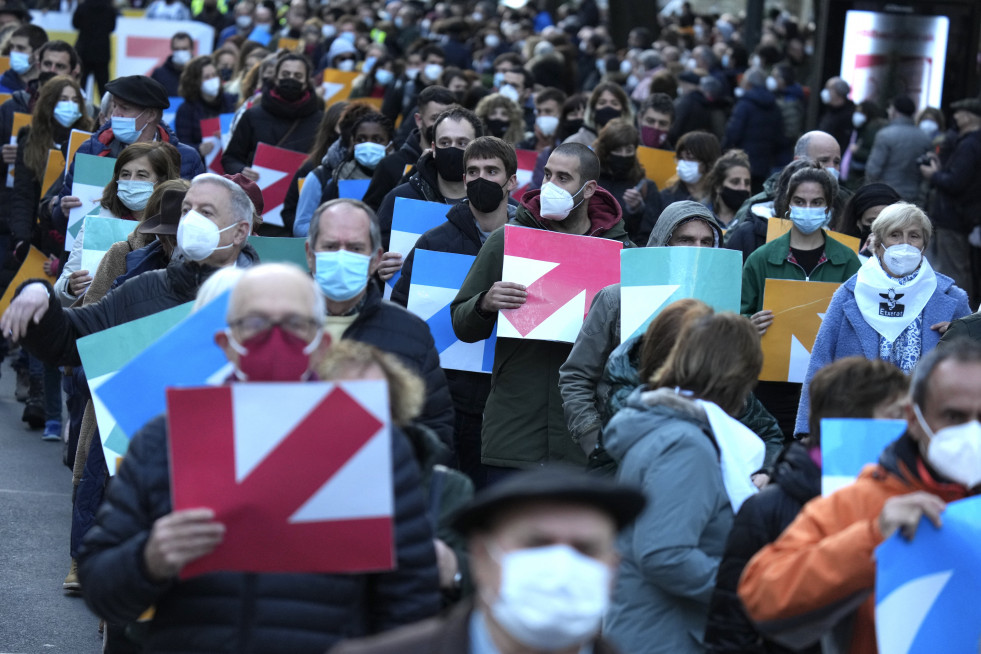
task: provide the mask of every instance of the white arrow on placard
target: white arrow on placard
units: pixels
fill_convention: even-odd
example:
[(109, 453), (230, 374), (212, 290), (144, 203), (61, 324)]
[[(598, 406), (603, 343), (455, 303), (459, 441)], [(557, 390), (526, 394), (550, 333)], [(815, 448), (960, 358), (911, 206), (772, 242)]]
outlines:
[(876, 608), (876, 629), (880, 654), (908, 654), (922, 625), (934, 604), (953, 574), (953, 570), (923, 576), (908, 582), (897, 588), (879, 603)]
[(632, 337), (636, 331), (649, 321), (650, 317), (664, 305), (679, 289), (681, 285), (663, 285), (631, 286), (621, 285), (621, 342)]

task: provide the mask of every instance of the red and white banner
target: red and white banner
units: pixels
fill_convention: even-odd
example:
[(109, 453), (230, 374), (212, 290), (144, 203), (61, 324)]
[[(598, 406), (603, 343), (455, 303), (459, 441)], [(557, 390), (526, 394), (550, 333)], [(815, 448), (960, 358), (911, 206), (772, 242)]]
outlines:
[(181, 575), (185, 578), (212, 571), (278, 572), (360, 572), (393, 569), (393, 492), (390, 425), (387, 386), (378, 380), (341, 383), (237, 383), (226, 386), (167, 390), (173, 510), (206, 507), (215, 511), (217, 520), (227, 527), (223, 541), (214, 552), (187, 565)]
[(519, 149), (514, 152), (516, 152), (518, 165), (516, 174), (517, 186), (510, 196), (519, 201), (526, 191), (531, 183), (535, 166), (539, 153), (529, 150), (523, 150)]
[(570, 342), (575, 342), (591, 302), (600, 289), (620, 281), (620, 252), (623, 246), (622, 242), (601, 238), (564, 234), (538, 229), (507, 225), (505, 229), (505, 241), (502, 280), (526, 285), (528, 294), (526, 303), (518, 309), (499, 312), (498, 337)]
[(258, 185), (262, 192), (264, 204), (263, 223), (272, 225), (283, 226), (283, 220), (281, 214), (283, 202), (293, 176), (300, 167), (308, 155), (303, 152), (297, 152), (269, 145), (265, 143), (259, 143), (257, 147), (251, 168), (259, 173)]

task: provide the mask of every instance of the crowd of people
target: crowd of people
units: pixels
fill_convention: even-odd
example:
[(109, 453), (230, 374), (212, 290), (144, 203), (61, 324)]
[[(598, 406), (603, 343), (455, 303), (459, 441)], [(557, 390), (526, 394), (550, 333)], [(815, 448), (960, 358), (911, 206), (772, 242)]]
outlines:
[[(0, 106), (1, 171), (14, 176), (0, 191), (0, 287), (7, 287), (33, 247), (45, 255), (46, 278), (21, 283), (0, 322), (0, 358), (11, 360), (25, 424), (62, 447), (74, 481), (66, 590), (81, 595), (100, 620), (108, 652), (631, 652), (817, 652), (832, 639), (842, 652), (875, 652), (874, 548), (896, 532), (911, 540), (922, 516), (939, 526), (945, 505), (981, 489), (981, 336), (976, 309), (981, 292), (981, 99), (964, 98), (945, 107), (918, 106), (911, 96), (856, 99), (843, 78), (817, 79), (813, 28), (778, 10), (767, 14), (759, 43), (748, 49), (741, 17), (681, 11), (615, 40), (595, 0), (563, 3), (550, 12), (544, 3), (387, 1), (153, 0), (142, 19), (200, 21), (215, 28), (208, 49), (183, 30), (173, 34), (167, 59), (145, 75), (108, 76), (117, 11), (109, 0), (82, 0), (75, 12), (76, 44), (51, 39), (17, 0), (0, 6), (0, 50), (12, 63), (0, 84), (12, 97)], [(166, 419), (160, 415), (134, 435), (115, 477), (110, 477), (78, 339), (191, 302), (199, 308), (230, 290), (226, 328), (213, 337), (235, 371), (226, 383), (386, 380), (392, 417), (393, 570), (358, 574), (210, 573), (183, 579), (180, 572), (223, 542), (226, 528), (210, 508), (173, 510)], [(407, 309), (421, 249), (475, 257), (448, 311), (456, 338), (469, 344), (493, 337), (502, 314), (535, 299), (525, 285), (504, 280), (505, 226), (614, 241), (626, 248), (727, 248), (743, 254), (739, 313), (719, 311), (692, 297), (667, 305), (640, 335), (621, 334), (621, 284), (598, 291), (574, 343), (498, 337), (491, 374), (444, 368), (429, 324)], [(823, 316), (803, 382), (759, 381), (763, 363), (761, 337), (787, 317), (764, 307), (768, 279), (840, 284)], [(72, 129), (93, 132), (77, 152), (115, 160), (98, 213), (135, 223), (132, 234), (112, 246), (95, 271), (83, 269), (84, 228), (65, 249), (77, 160), (52, 184), (45, 183), (49, 149), (67, 150)], [(821, 420), (829, 418), (905, 419), (908, 427), (852, 485), (821, 498)], [(263, 223), (265, 171), (254, 161), (260, 143), (306, 154), (289, 183), (279, 224)], [(445, 205), (445, 222), (423, 234), (406, 256), (390, 250), (398, 197)], [(302, 240), (307, 267), (261, 261), (251, 235)], [(640, 146), (673, 153), (676, 173), (659, 189), (637, 156)], [(219, 176), (206, 169), (217, 145), (201, 121), (233, 113)], [(325, 69), (356, 73), (349, 97), (323, 97)], [(366, 183), (363, 198), (346, 198), (340, 182)], [(173, 97), (183, 98), (172, 126), (163, 119)], [(534, 153), (534, 168), (518, 173), (521, 151)], [(31, 123), (14, 134), (14, 113), (30, 113)], [(820, 95), (820, 115), (806, 114), (809, 95)], [(785, 234), (768, 235), (778, 218), (790, 222)]]

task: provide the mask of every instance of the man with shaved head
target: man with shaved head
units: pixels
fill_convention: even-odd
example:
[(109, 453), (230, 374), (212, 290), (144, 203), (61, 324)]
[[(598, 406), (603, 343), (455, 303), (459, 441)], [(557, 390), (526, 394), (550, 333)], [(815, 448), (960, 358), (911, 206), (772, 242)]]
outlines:
[[(134, 436), (93, 528), (87, 533), (80, 556), (79, 571), (86, 602), (95, 613), (114, 624), (132, 622), (151, 605), (156, 607), (143, 652), (228, 652), (257, 651), (288, 654), (320, 654), (343, 638), (370, 634), (431, 616), (439, 609), (438, 578), (432, 532), (411, 447), (401, 433), (392, 432), (395, 570), (387, 573), (334, 575), (218, 572), (183, 580), (178, 577), (186, 565), (213, 551), (225, 539), (225, 527), (208, 507), (172, 511), (169, 472), (167, 417), (158, 415)], [(316, 283), (299, 269), (283, 263), (252, 267), (234, 285), (227, 315), (227, 327), (214, 337), (234, 367), (236, 383), (306, 380), (326, 353), (331, 339), (324, 333), (325, 307)], [(324, 425), (324, 438), (331, 438), (334, 425)]]

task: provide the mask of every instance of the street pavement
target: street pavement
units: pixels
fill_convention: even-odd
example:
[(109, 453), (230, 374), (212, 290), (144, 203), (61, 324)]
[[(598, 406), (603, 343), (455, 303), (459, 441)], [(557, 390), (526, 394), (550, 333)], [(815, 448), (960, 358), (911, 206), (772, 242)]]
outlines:
[(62, 447), (60, 443), (42, 442), (40, 430), (31, 430), (20, 420), (24, 405), (14, 399), (14, 375), (9, 358), (0, 367), (0, 654), (35, 654), (45, 652), (63, 652), (75, 654), (95, 654), (102, 651), (97, 618), (88, 610), (80, 596), (66, 594), (61, 588), (69, 567), (69, 536), (71, 513), (71, 472), (62, 462)]

